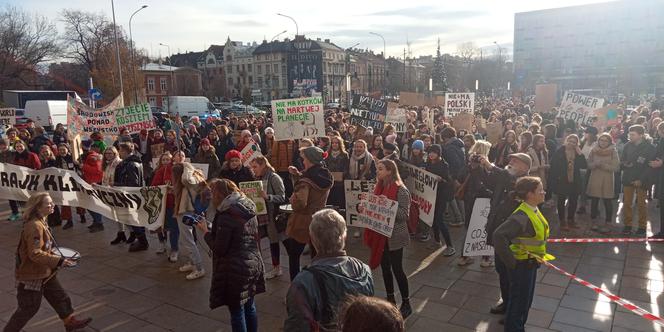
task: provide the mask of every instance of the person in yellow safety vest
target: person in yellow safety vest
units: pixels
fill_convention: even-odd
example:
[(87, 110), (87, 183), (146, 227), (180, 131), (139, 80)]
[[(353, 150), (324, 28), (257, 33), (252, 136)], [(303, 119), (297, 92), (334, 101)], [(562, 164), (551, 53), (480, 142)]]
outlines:
[(546, 253), (546, 242), (549, 236), (549, 224), (537, 206), (545, 201), (545, 192), (540, 179), (535, 177), (524, 177), (517, 180), (513, 194), (521, 203), (507, 220), (494, 231), (493, 238), (494, 249), (496, 253), (508, 268), (509, 282), (509, 293), (504, 321), (505, 332), (518, 332), (525, 331), (525, 326), (534, 295), (537, 273), (540, 264), (537, 260), (553, 260), (553, 256)]

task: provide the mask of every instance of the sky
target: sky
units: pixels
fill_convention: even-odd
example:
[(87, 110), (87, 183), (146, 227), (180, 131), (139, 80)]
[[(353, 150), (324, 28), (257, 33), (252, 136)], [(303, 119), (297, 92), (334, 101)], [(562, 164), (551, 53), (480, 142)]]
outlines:
[[(205, 50), (212, 44), (224, 44), (229, 36), (233, 41), (256, 42), (268, 41), (281, 32), (288, 30), (278, 38), (293, 37), (296, 32), (295, 24), (290, 19), (276, 15), (280, 13), (293, 17), (297, 21), (299, 32), (309, 38), (329, 39), (338, 46), (346, 48), (358, 43), (357, 48), (373, 50), (378, 53), (383, 52), (383, 42), (381, 38), (368, 32), (375, 32), (384, 36), (387, 56), (403, 57), (404, 50), (410, 48), (410, 56), (435, 54), (438, 37), (443, 53), (455, 54), (460, 43), (473, 42), (488, 55), (497, 54), (498, 48), (494, 42), (501, 46), (503, 55), (512, 53), (514, 14), (520, 12), (603, 2), (608, 0), (502, 0), (473, 0), (461, 1), (419, 0), (412, 1), (394, 0), (339, 0), (325, 1), (287, 0), (283, 1), (263, 0), (115, 0), (116, 23), (128, 31), (128, 22), (132, 13), (143, 5), (149, 6), (134, 16), (132, 23), (133, 38), (138, 48), (145, 49), (153, 57), (168, 56), (168, 49), (158, 44), (168, 44), (172, 53)], [(101, 13), (111, 17), (111, 0), (0, 0), (0, 4), (8, 4), (22, 8), (30, 12), (44, 15), (58, 23), (58, 29), (63, 30), (57, 18), (62, 9), (76, 9)]]

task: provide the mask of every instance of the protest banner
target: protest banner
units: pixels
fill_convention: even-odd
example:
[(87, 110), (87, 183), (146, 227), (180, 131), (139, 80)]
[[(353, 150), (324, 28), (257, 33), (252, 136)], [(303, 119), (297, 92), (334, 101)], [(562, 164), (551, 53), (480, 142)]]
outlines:
[(0, 125), (8, 126), (17, 124), (16, 123), (16, 112), (15, 108), (0, 108)]
[(443, 106), (445, 103), (445, 98), (446, 97), (438, 95), (440, 96), (434, 96), (426, 97), (425, 101), (425, 105), (428, 106), (432, 107), (439, 106)]
[(390, 124), (395, 127), (395, 132), (400, 133), (406, 132), (407, 124), (406, 110), (398, 107), (398, 104), (394, 103), (388, 103), (387, 113), (386, 115), (385, 122)]
[(352, 100), (350, 124), (353, 125), (361, 125), (364, 127), (372, 127), (375, 133), (379, 133), (382, 132), (384, 126), (387, 110), (387, 103), (384, 101), (370, 97), (361, 95), (354, 95)]
[(380, 196), (368, 193), (361, 202), (357, 226), (370, 229), (387, 237), (391, 237), (393, 230), (398, 207), (398, 202), (387, 198), (386, 196)]
[(460, 113), (453, 117), (452, 121), (452, 125), (456, 130), (458, 134), (460, 130), (464, 130), (466, 133), (470, 133), (472, 130), (472, 125), (475, 117), (474, 117), (472, 113), (468, 113), (464, 112), (465, 113)]
[(494, 248), (487, 244), (487, 236), (486, 227), (487, 219), (490, 209), (490, 198), (476, 198), (472, 211), (471, 217), (465, 239), (463, 250), (464, 256), (494, 256)]
[(596, 119), (593, 125), (598, 128), (604, 128), (616, 125), (619, 123), (618, 116), (620, 111), (619, 106), (614, 104), (611, 104), (604, 107), (594, 110), (594, 112)]
[(259, 145), (254, 141), (253, 140), (243, 148), (241, 152), (242, 158), (242, 163), (243, 165), (248, 167), (250, 162), (257, 157), (262, 155), (260, 149)]
[(209, 170), (209, 164), (205, 163), (191, 163), (191, 164), (194, 168), (195, 169), (200, 171), (203, 175), (206, 180), (208, 178)]
[(475, 95), (474, 93), (445, 93), (445, 104), (444, 112), (445, 116), (450, 117), (455, 116), (460, 113), (467, 112), (472, 114), (474, 113)]
[(557, 92), (558, 84), (537, 84), (535, 88), (535, 103), (534, 110), (538, 112), (546, 113), (551, 112), (552, 108), (557, 107)]
[(424, 94), (412, 92), (407, 92), (401, 91), (399, 97), (399, 103), (400, 105), (409, 106), (425, 106), (426, 102), (426, 98), (425, 98)]
[(400, 166), (407, 170), (408, 177), (403, 181), (410, 192), (412, 199), (418, 203), (420, 212), (419, 213), (420, 219), (428, 225), (431, 226), (433, 223), (437, 193), (437, 189), (441, 178), (434, 174), (424, 170), (411, 164), (399, 161)]
[(291, 99), (272, 100), (272, 112), (273, 126), (276, 140), (290, 140), (299, 139), (307, 137), (315, 137), (324, 136), (325, 130), (325, 123), (323, 101), (321, 97), (309, 97), (305, 98)]
[(130, 134), (138, 133), (143, 129), (149, 130), (157, 128), (153, 118), (150, 106), (148, 103), (143, 103), (129, 106), (127, 107), (116, 109), (114, 113), (115, 118), (115, 122), (118, 128), (118, 132), (123, 129), (128, 129)]
[(498, 122), (493, 122), (489, 123), (486, 123), (486, 130), (487, 140), (494, 145), (498, 144), (502, 138), (503, 137), (503, 133), (504, 131), (502, 123)]
[(349, 226), (357, 226), (359, 215), (359, 208), (362, 200), (365, 200), (365, 196), (370, 193), (373, 193), (375, 185), (375, 181), (361, 180), (345, 180), (344, 185), (346, 204), (346, 221)]
[(256, 207), (256, 211), (257, 215), (267, 215), (267, 210), (266, 203), (264, 199), (261, 194), (263, 191), (263, 181), (248, 181), (246, 182), (239, 182), (239, 189), (249, 198), (255, 203)]
[(562, 118), (566, 120), (571, 120), (580, 125), (587, 126), (592, 126), (595, 115), (593, 111), (604, 106), (604, 99), (588, 96), (586, 96), (567, 91), (564, 95), (557, 116), (558, 118)]
[(124, 107), (123, 94), (121, 93), (111, 103), (100, 109), (94, 109), (79, 101), (74, 98), (68, 98), (67, 109), (67, 132), (70, 138), (76, 137), (78, 135), (88, 135), (96, 131), (108, 136), (113, 135), (118, 135), (118, 128), (115, 121), (115, 110)]
[(127, 225), (145, 227), (150, 230), (155, 230), (162, 227), (165, 215), (167, 186), (153, 187), (110, 187), (87, 183), (74, 171), (55, 168), (49, 168), (37, 170), (5, 163), (0, 163), (0, 199), (26, 201), (32, 196), (41, 192), (48, 192), (52, 198), (55, 205), (60, 205), (84, 208), (101, 214), (110, 219)]

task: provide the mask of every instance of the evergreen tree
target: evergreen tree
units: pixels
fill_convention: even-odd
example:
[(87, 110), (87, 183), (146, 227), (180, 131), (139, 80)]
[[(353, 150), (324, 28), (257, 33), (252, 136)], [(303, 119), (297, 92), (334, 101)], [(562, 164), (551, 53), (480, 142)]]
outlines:
[(432, 70), (432, 75), (433, 91), (441, 91), (445, 92), (448, 91), (447, 76), (446, 71), (444, 65), (443, 58), (440, 51), (440, 39), (438, 39), (437, 52), (436, 56)]

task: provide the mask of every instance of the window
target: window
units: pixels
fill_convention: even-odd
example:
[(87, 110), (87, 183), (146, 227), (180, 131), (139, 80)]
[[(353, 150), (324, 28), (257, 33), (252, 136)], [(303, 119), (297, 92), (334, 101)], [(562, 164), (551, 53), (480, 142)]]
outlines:
[(250, 72), (251, 74), (252, 70), (252, 64), (248, 64), (247, 67), (248, 72)]
[(254, 77), (250, 76), (249, 75), (248, 80), (249, 85), (253, 85), (253, 78)]
[(242, 64), (242, 71), (245, 71), (246, 69), (245, 64)]
[(240, 65), (238, 65), (240, 64), (236, 65), (237, 72), (240, 73)]
[(154, 91), (155, 89), (155, 82), (154, 78), (148, 78), (147, 87), (148, 85), (148, 91)]
[(265, 71), (266, 75), (270, 74), (270, 68), (271, 68), (269, 64), (266, 64), (265, 69)]
[(168, 97), (164, 96), (166, 97), (162, 97), (162, 107), (166, 107), (167, 104), (168, 106)]
[(278, 74), (279, 70), (279, 65), (277, 64), (273, 64), (273, 72), (276, 74)]
[[(157, 101), (156, 97), (150, 97), (148, 98), (149, 102), (149, 103), (151, 107), (155, 107), (157, 106), (156, 103), (156, 99)], [(163, 104), (162, 106), (164, 106)]]
[(231, 86), (233, 85), (233, 79), (232, 78), (228, 78), (228, 85)]
[(167, 86), (167, 82), (166, 78), (161, 78), (160, 81), (160, 88), (162, 91), (166, 91), (168, 89)]
[(229, 65), (226, 70), (227, 74), (232, 74), (233, 70), (232, 71), (233, 67)]
[(256, 66), (256, 70), (257, 74), (261, 75), (262, 73), (262, 65), (258, 64)]

